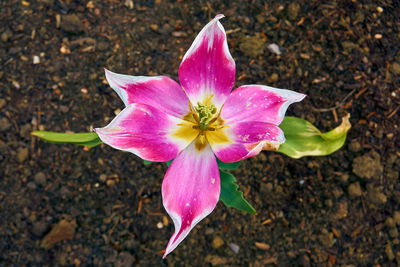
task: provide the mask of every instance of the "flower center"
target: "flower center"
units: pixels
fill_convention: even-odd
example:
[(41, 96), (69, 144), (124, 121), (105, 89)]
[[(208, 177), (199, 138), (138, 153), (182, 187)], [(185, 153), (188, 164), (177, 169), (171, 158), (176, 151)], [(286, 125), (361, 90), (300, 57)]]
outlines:
[(217, 113), (217, 109), (213, 104), (207, 105), (203, 104), (198, 102), (196, 108), (195, 106), (195, 111), (198, 112), (199, 120), (199, 128), (202, 130), (207, 130), (208, 126)]

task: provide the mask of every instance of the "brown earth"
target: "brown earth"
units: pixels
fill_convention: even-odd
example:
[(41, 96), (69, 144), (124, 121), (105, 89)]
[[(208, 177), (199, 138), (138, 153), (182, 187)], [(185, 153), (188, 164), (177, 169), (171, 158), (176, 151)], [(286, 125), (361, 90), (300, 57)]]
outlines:
[[(399, 43), (400, 35), (400, 1), (295, 1), (217, 1), (137, 1), (7, 0), (0, 3), (0, 266), (206, 266), (210, 265), (233, 266), (299, 265), (304, 266), (400, 266), (400, 246), (399, 242), (400, 212), (399, 153), (400, 61)], [(247, 198), (257, 210), (255, 217), (226, 207), (220, 203), (212, 214), (200, 223), (177, 249), (163, 261), (160, 257), (174, 228), (162, 206), (160, 188), (166, 168), (164, 164), (143, 165), (138, 157), (102, 145), (87, 151), (79, 146), (50, 144), (32, 138), (29, 134), (34, 129), (85, 132), (108, 123), (124, 105), (106, 83), (103, 68), (131, 75), (168, 75), (176, 79), (180, 60), (201, 28), (219, 12), (227, 16), (221, 21), (228, 33), (229, 46), (237, 65), (237, 85), (258, 83), (307, 93), (307, 99), (289, 109), (288, 114), (306, 118), (324, 131), (339, 124), (340, 117), (350, 112), (353, 126), (346, 144), (340, 151), (325, 157), (309, 157), (297, 160), (270, 151), (245, 161), (234, 173)], [(279, 57), (267, 48), (272, 42), (280, 46), (282, 53)]]

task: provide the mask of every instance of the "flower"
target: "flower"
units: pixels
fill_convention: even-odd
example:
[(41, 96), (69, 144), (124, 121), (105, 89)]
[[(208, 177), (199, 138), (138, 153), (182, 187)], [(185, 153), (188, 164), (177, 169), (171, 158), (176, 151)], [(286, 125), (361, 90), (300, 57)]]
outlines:
[(301, 101), (305, 95), (291, 91), (260, 85), (244, 85), (231, 92), (235, 79), (235, 63), (229, 51), (225, 31), (219, 20), (225, 16), (219, 14), (203, 28), (183, 58), (179, 70), (179, 80), (181, 85), (166, 76), (151, 77), (122, 75), (105, 70), (106, 77), (110, 85), (118, 94), (126, 106), (106, 127), (94, 129), (103, 142), (117, 149), (131, 152), (145, 160), (156, 162), (163, 162), (174, 159), (167, 171), (162, 184), (163, 205), (174, 222), (175, 230), (167, 246), (164, 257), (178, 246), (194, 226), (213, 211), (219, 199), (220, 193), (220, 176), (216, 158), (224, 162), (236, 162), (256, 155), (264, 148), (275, 147), (285, 141), (284, 133), (278, 126), (282, 121), (288, 106), (292, 103)]

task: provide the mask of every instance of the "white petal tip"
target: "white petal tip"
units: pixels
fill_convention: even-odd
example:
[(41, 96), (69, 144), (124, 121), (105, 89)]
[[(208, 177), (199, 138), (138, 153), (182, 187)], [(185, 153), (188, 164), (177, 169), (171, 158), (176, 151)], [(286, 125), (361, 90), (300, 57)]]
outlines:
[(217, 14), (215, 17), (215, 19), (219, 19), (218, 20), (223, 18), (226, 17), (222, 14)]

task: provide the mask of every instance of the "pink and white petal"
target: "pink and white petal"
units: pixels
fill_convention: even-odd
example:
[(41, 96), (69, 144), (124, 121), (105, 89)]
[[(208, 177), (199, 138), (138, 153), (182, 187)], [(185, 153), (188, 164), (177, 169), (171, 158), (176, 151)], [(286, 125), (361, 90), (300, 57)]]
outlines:
[(188, 234), (195, 225), (212, 212), (219, 200), (220, 192), (220, 178), (218, 166), (214, 155), (209, 145), (199, 152), (193, 142), (175, 158), (168, 169), (162, 184), (162, 189), (163, 205), (174, 223), (175, 231), (168, 243), (164, 256), (164, 258), (178, 246)]
[(225, 15), (219, 14), (203, 28), (196, 38), (191, 46), (184, 56), (179, 69), (179, 80), (194, 106), (198, 102), (202, 102), (212, 96), (213, 104), (218, 108), (220, 108), (230, 93), (233, 87), (235, 79), (235, 63), (229, 51), (225, 31), (222, 25), (219, 21)]
[(94, 129), (102, 141), (112, 147), (117, 149), (131, 152), (145, 160), (156, 162), (164, 162), (172, 159), (192, 141), (196, 135), (190, 140), (186, 135), (184, 139), (173, 134), (182, 126), (182, 120), (158, 110), (156, 108), (143, 104), (134, 103), (129, 105), (114, 118), (106, 127)]
[(139, 76), (132, 76), (115, 73), (105, 69), (105, 74), (109, 84), (118, 94), (126, 106), (132, 103), (140, 103), (152, 106), (163, 112), (167, 113), (180, 118), (189, 112), (189, 100), (179, 84), (172, 79), (166, 76), (157, 76), (153, 77)]
[(289, 90), (275, 88), (261, 85), (244, 85), (234, 90), (228, 98), (225, 103), (221, 113), (221, 118), (228, 124), (232, 122), (251, 121), (260, 121), (279, 125), (282, 121), (285, 115), (287, 109), (290, 104), (301, 101), (306, 95)]
[(285, 139), (283, 131), (277, 126), (273, 124), (255, 121), (249, 122), (242, 122), (230, 125), (229, 127), (223, 128), (216, 131), (224, 131), (224, 133), (228, 138), (229, 142), (220, 142), (221, 138), (213, 132), (207, 132), (206, 135), (207, 139), (211, 146), (217, 158), (224, 162), (233, 162), (238, 161), (255, 156), (260, 153), (263, 148), (272, 147), (284, 143)]

